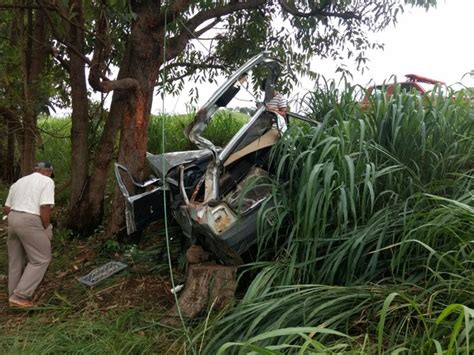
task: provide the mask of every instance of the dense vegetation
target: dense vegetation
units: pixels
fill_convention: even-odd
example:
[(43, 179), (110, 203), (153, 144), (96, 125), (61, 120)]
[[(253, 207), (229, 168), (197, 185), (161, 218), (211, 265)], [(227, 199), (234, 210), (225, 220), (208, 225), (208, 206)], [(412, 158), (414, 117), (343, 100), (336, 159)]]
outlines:
[(313, 118), (322, 121), (319, 127), (294, 127), (273, 151), (277, 169), (273, 193), (275, 205), (261, 216), (260, 243), (261, 260), (248, 268), (256, 275), (243, 298), (232, 311), (213, 322), (207, 332), (211, 334), (206, 349), (209, 354), (220, 348), (221, 353), (272, 350), (267, 353), (354, 351), (368, 353), (415, 351), (421, 353), (469, 353), (473, 351), (474, 297), (474, 113), (470, 99), (462, 95), (440, 98), (436, 92), (426, 97), (408, 93), (397, 93), (389, 98), (373, 99), (368, 109), (353, 100), (353, 88), (347, 87), (342, 93), (332, 85), (314, 93), (309, 102)]
[[(48, 333), (65, 335), (57, 338), (48, 337), (49, 351), (77, 351), (63, 346), (83, 341), (93, 343), (100, 351), (123, 352), (181, 351), (188, 353), (312, 353), (349, 352), (364, 353), (407, 352), (426, 353), (471, 353), (474, 349), (474, 173), (474, 113), (470, 99), (462, 93), (443, 98), (433, 93), (425, 97), (410, 93), (395, 92), (394, 96), (374, 98), (366, 108), (353, 99), (355, 88), (348, 86), (340, 92), (332, 83), (312, 93), (308, 101), (308, 115), (322, 124), (315, 126), (295, 124), (274, 149), (272, 156), (275, 166), (273, 185), (273, 205), (260, 215), (258, 259), (241, 270), (241, 297), (232, 307), (218, 315), (211, 311), (191, 326), (175, 329), (163, 327), (146, 312), (132, 314), (128, 311), (110, 318), (85, 319), (77, 318), (48, 327)], [(33, 350), (45, 333), (39, 330), (29, 335), (23, 332), (0, 339), (3, 349)], [(175, 127), (167, 131), (165, 142), (178, 142), (182, 127), (178, 120), (163, 120)], [(232, 117), (222, 117), (221, 125), (231, 125)]]

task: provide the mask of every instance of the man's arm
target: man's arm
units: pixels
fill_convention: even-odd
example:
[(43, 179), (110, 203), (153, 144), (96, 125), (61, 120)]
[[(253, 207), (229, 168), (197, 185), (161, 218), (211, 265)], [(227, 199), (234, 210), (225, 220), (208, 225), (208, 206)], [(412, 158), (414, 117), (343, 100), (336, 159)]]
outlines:
[(3, 209), (4, 215), (8, 215), (10, 213), (11, 209), (9, 206), (4, 206)]
[(51, 209), (51, 205), (41, 205), (40, 208), (40, 216), (43, 226), (45, 229), (50, 225)]

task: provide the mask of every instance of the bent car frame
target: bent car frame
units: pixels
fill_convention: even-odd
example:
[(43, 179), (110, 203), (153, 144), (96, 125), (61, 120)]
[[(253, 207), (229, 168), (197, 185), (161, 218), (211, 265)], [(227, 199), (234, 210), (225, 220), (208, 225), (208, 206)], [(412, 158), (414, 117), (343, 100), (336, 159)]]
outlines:
[[(268, 185), (255, 183), (271, 175), (269, 153), (272, 146), (276, 144), (287, 128), (287, 121), (289, 117), (305, 120), (304, 116), (290, 112), (284, 118), (279, 112), (270, 110), (266, 105), (273, 97), (276, 82), (282, 67), (280, 61), (270, 56), (268, 52), (263, 52), (251, 59), (229, 77), (197, 112), (192, 123), (185, 130), (188, 139), (197, 146), (198, 150), (165, 153), (157, 155), (147, 154), (147, 160), (156, 176), (142, 183), (134, 180), (127, 168), (119, 164), (115, 164), (115, 173), (118, 184), (125, 200), (127, 232), (131, 233), (143, 229), (151, 223), (163, 218), (165, 205), (180, 226), (184, 234), (193, 242), (199, 243), (212, 252), (225, 265), (237, 265), (242, 263), (241, 255), (255, 242), (257, 234), (257, 216), (259, 209), (265, 206), (271, 192)], [(246, 75), (256, 66), (265, 67), (266, 77), (264, 88), (264, 98), (248, 121), (230, 140), (225, 147), (219, 148), (201, 135), (218, 109), (226, 105), (235, 95), (239, 88), (234, 85), (242, 75)], [(136, 194), (130, 193), (123, 178), (129, 179), (129, 185), (146, 191)]]

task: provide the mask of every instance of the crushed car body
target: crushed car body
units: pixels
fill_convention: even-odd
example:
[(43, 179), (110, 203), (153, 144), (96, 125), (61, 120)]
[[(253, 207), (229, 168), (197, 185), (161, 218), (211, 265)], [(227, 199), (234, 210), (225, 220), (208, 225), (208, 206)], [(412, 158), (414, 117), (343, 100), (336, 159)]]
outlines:
[[(184, 234), (193, 242), (199, 243), (215, 254), (220, 261), (227, 265), (237, 265), (242, 263), (241, 255), (256, 241), (258, 212), (263, 206), (267, 206), (271, 191), (268, 184), (257, 183), (271, 176), (269, 153), (272, 146), (276, 144), (287, 128), (288, 117), (305, 120), (304, 116), (289, 112), (285, 117), (278, 112), (270, 109), (266, 105), (273, 97), (276, 82), (282, 68), (280, 61), (270, 56), (268, 52), (263, 52), (251, 59), (230, 76), (226, 81), (197, 112), (192, 123), (184, 131), (189, 140), (197, 146), (199, 150), (166, 153), (157, 155), (147, 154), (148, 163), (156, 176), (143, 183), (135, 181), (124, 166), (115, 163), (115, 174), (120, 189), (125, 199), (127, 232), (133, 233), (164, 217), (164, 208), (168, 209), (181, 228)], [(223, 148), (216, 147), (212, 142), (201, 135), (218, 109), (227, 105), (239, 89), (234, 86), (242, 75), (246, 75), (256, 66), (265, 66), (266, 78), (264, 86), (264, 98), (248, 121), (231, 139)], [(136, 187), (147, 191), (137, 194), (131, 194), (124, 183), (125, 176)]]

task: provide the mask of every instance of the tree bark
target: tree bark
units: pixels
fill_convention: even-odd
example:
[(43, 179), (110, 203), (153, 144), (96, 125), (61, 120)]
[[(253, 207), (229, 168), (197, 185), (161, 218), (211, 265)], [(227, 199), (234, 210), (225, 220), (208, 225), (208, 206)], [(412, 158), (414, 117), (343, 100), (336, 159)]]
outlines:
[[(23, 119), (23, 127), (21, 132), (20, 145), (20, 166), (21, 176), (29, 175), (33, 170), (34, 165), (35, 161), (36, 145), (37, 132), (36, 125), (36, 116), (32, 110), (27, 107), (24, 112)], [(27, 103), (29, 106), (32, 103)]]
[[(19, 176), (19, 167), (16, 159), (17, 135), (22, 129), (20, 121), (18, 118), (18, 111), (16, 107), (18, 105), (9, 105), (0, 107), (0, 115), (4, 116), (6, 129), (6, 137), (7, 135), (4, 158), (5, 160), (3, 165), (4, 167), (1, 177), (3, 181), (10, 184), (16, 180)], [(21, 20), (21, 16), (13, 16), (10, 26), (10, 32), (9, 45), (13, 47), (17, 45), (20, 34), (19, 31), (21, 27), (19, 23)], [(9, 86), (4, 87), (5, 93), (5, 98), (11, 97), (15, 97), (13, 87)], [(17, 65), (16, 63), (8, 63), (6, 66), (6, 72), (15, 72)]]
[(115, 143), (120, 124), (120, 115), (125, 106), (123, 102), (125, 95), (117, 91), (113, 93), (112, 104), (95, 156), (91, 173), (86, 182), (81, 197), (74, 206), (71, 207), (71, 214), (68, 227), (85, 236), (93, 234), (96, 229), (101, 225), (104, 213), (104, 198), (109, 172), (110, 163), (112, 159), (115, 148)]
[[(8, 145), (7, 140), (8, 140), (8, 121), (4, 115), (3, 116), (2, 111), (0, 107), (0, 132), (6, 132), (4, 133), (0, 133), (0, 166), (5, 166), (6, 162), (7, 147)], [(5, 175), (5, 171), (1, 172), (0, 173), (0, 180), (4, 181)], [(6, 135), (7, 139), (2, 139)]]
[(3, 173), (3, 180), (8, 183), (14, 182), (19, 176), (19, 167), (18, 167), (15, 155), (16, 139), (16, 133), (20, 128), (19, 124), (12, 116), (7, 119), (7, 140), (6, 157), (5, 169)]
[[(68, 227), (85, 236), (92, 234), (102, 223), (104, 212), (104, 199), (109, 173), (109, 168), (115, 149), (116, 136), (121, 124), (121, 115), (126, 107), (125, 100), (128, 92), (118, 90), (113, 92), (111, 108), (104, 126), (104, 129), (95, 153), (90, 175), (88, 175), (87, 162), (82, 167), (76, 166), (86, 175), (77, 179), (74, 183), (68, 223)], [(96, 23), (96, 43), (89, 73), (89, 83), (96, 90), (104, 92), (101, 87), (101, 79), (105, 78), (102, 71), (109, 49), (105, 45), (107, 41), (107, 23), (102, 11)], [(118, 81), (128, 76), (128, 60), (130, 52), (127, 47), (118, 76)], [(87, 136), (77, 137), (76, 143), (82, 147), (76, 147), (85, 158), (87, 153), (83, 150), (88, 148)], [(77, 127), (78, 132), (89, 132), (89, 121), (86, 128), (86, 122), (82, 119)]]
[[(107, 92), (114, 89), (110, 111), (96, 153), (91, 174), (86, 182), (80, 198), (71, 208), (71, 215), (69, 227), (84, 235), (90, 235), (101, 225), (104, 214), (104, 202), (104, 198), (118, 131), (122, 126), (122, 132), (119, 151), (119, 161), (125, 161), (134, 177), (139, 178), (144, 164), (147, 140), (146, 135), (155, 80), (161, 63), (156, 56), (158, 45), (152, 33), (156, 24), (156, 18), (159, 13), (159, 5), (154, 1), (140, 1), (135, 9), (137, 18), (132, 27), (127, 46), (117, 79), (112, 82), (106, 81), (100, 82), (101, 75), (94, 70), (100, 70), (101, 63), (95, 61), (95, 52), (89, 80), (90, 84), (98, 91)], [(114, 202), (111, 213), (123, 221), (123, 216), (119, 216), (115, 208), (119, 208), (123, 215), (123, 203)], [(97, 53), (100, 58), (102, 53)]]
[[(102, 224), (104, 213), (104, 199), (109, 173), (110, 164), (115, 150), (115, 144), (118, 132), (121, 125), (122, 116), (127, 107), (129, 96), (135, 96), (128, 91), (120, 91), (118, 90), (113, 92), (111, 107), (107, 118), (101, 138), (98, 145), (90, 175), (85, 184), (83, 193), (80, 200), (70, 210), (75, 212), (70, 217), (69, 229), (70, 228), (85, 236), (92, 234)], [(123, 62), (118, 75), (118, 80), (128, 77), (130, 49), (127, 47)]]
[(1, 166), (4, 167), (1, 173), (0, 178), (3, 181), (7, 183), (13, 183), (18, 177), (18, 168), (16, 164), (15, 151), (16, 146), (15, 144), (16, 140), (15, 136), (17, 132), (21, 130), (21, 126), (19, 122), (15, 117), (15, 115), (12, 109), (4, 107), (0, 107), (0, 116), (4, 118), (3, 124), (6, 140), (2, 140), (2, 147), (3, 151), (1, 155)]
[[(143, 168), (145, 164), (145, 156), (147, 148), (147, 134), (150, 112), (150, 107), (152, 99), (153, 89), (147, 93), (140, 90), (136, 93), (134, 102), (129, 102), (123, 117), (121, 133), (118, 161), (122, 164), (127, 167), (134, 177), (141, 179)], [(107, 230), (107, 235), (114, 235), (119, 233), (124, 225), (124, 202), (118, 187), (115, 186), (110, 218)], [(130, 190), (133, 187), (129, 186)]]
[(179, 297), (178, 304), (174, 306), (168, 311), (166, 317), (161, 321), (167, 324), (171, 324), (175, 325), (179, 322), (178, 315), (178, 307), (182, 316), (188, 320), (192, 319), (209, 310), (221, 310), (228, 305), (234, 300), (237, 283), (236, 278), (237, 267), (220, 265), (211, 259), (211, 254), (203, 250), (200, 246), (194, 245), (187, 250), (186, 255), (188, 266), (185, 281), (184, 289)]
[(26, 175), (32, 172), (35, 160), (37, 132), (38, 98), (38, 87), (41, 73), (45, 63), (48, 53), (46, 44), (47, 38), (46, 20), (44, 16), (43, 12), (29, 10), (28, 17), (27, 44), (25, 52), (24, 65), (24, 91), (23, 126), (21, 134), (20, 159), (20, 167), (22, 176)]
[[(118, 160), (122, 164), (128, 168), (133, 177), (139, 180), (143, 178), (143, 170), (147, 148), (147, 134), (154, 89), (154, 85), (159, 73), (159, 69), (163, 61), (160, 54), (162, 45), (162, 27), (157, 28), (156, 4), (151, 1), (145, 2), (137, 10), (137, 22), (133, 25), (129, 41), (130, 55), (127, 62), (128, 68), (128, 77), (138, 80), (139, 87), (133, 95), (129, 95), (121, 117), (122, 121)], [(115, 188), (109, 223), (107, 227), (107, 235), (115, 235), (124, 228), (124, 204), (120, 191)]]
[[(89, 161), (89, 143), (88, 141), (90, 126), (88, 111), (87, 85), (85, 71), (85, 63), (82, 57), (76, 51), (69, 48), (68, 51), (70, 57), (70, 61), (68, 66), (71, 85), (71, 94), (72, 112), (71, 119), (72, 123), (71, 128), (71, 183), (70, 204), (68, 226), (72, 226), (75, 224), (79, 211), (77, 211), (78, 203), (84, 193), (89, 171), (88, 167)], [(69, 6), (69, 10), (72, 15), (72, 23), (68, 23), (69, 27), (69, 42), (78, 50), (82, 53), (84, 48), (84, 35), (81, 29), (84, 27), (83, 6), (81, 0), (71, 0)]]

